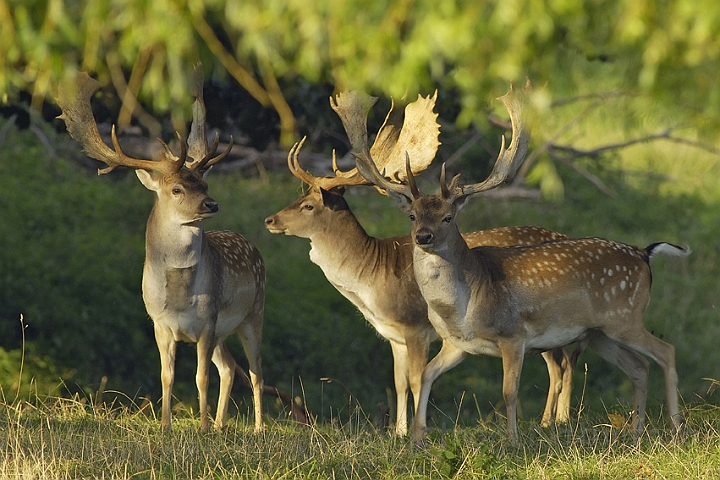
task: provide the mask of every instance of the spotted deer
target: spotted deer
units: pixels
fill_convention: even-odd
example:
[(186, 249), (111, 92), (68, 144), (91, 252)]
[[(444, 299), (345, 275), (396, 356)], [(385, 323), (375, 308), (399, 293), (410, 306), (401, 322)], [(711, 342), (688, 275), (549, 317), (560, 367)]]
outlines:
[[(353, 214), (343, 196), (346, 187), (369, 184), (355, 169), (345, 172), (339, 170), (333, 160), (334, 176), (317, 177), (304, 170), (297, 159), (304, 142), (304, 138), (292, 148), (288, 155), (288, 167), (294, 176), (310, 187), (305, 195), (281, 211), (266, 218), (265, 223), (270, 233), (291, 235), (309, 239), (311, 243), (310, 259), (321, 268), (329, 282), (359, 309), (366, 319), (390, 344), (394, 362), (394, 378), (396, 393), (396, 411), (395, 434), (406, 435), (408, 427), (408, 385), (412, 391), (415, 409), (419, 398), (422, 372), (427, 362), (429, 344), (439, 337), (427, 317), (427, 305), (421, 295), (413, 272), (411, 239), (409, 235), (387, 238), (375, 238), (368, 235)], [(439, 130), (433, 110), (436, 98), (428, 96), (406, 106), (404, 118), (400, 118), (393, 106), (373, 145), (373, 159), (392, 175), (405, 176), (404, 150), (413, 150), (413, 169), (416, 174), (431, 162), (437, 150)], [(557, 410), (557, 422), (566, 421), (569, 417), (571, 387), (568, 383), (574, 363), (564, 350), (543, 352), (550, 376), (550, 386), (543, 422), (548, 425)], [(506, 227), (463, 234), (463, 238), (470, 246), (487, 245), (506, 246), (541, 242), (566, 237), (562, 234), (537, 227)], [(331, 97), (331, 105), (347, 125), (348, 132), (355, 133), (359, 131), (352, 121), (364, 122), (364, 116), (376, 100), (357, 91)]]
[(519, 93), (512, 89), (500, 99), (510, 114), (513, 138), (506, 150), (504, 141), (492, 172), (485, 181), (470, 185), (461, 185), (457, 176), (446, 184), (444, 165), (440, 177), (441, 194), (422, 195), (408, 166), (406, 182), (388, 179), (377, 169), (365, 142), (352, 144), (358, 170), (366, 179), (389, 193), (410, 218), (414, 273), (421, 292), (429, 307), (429, 320), (443, 340), (441, 351), (424, 368), (420, 398), (412, 428), (414, 441), (422, 444), (426, 428), (427, 406), (433, 382), (444, 372), (458, 364), (470, 353), (501, 357), (503, 369), (503, 396), (506, 404), (508, 437), (517, 444), (516, 404), (520, 375), (525, 355), (578, 342), (600, 345), (600, 353), (628, 373), (634, 388), (634, 430), (643, 430), (647, 389), (648, 363), (640, 354), (650, 356), (664, 371), (667, 408), (672, 424), (678, 429), (683, 421), (679, 412), (674, 347), (649, 333), (644, 326), (643, 315), (649, 301), (651, 280), (650, 259), (659, 254), (681, 257), (689, 255), (689, 250), (665, 242), (652, 244), (644, 249), (601, 238), (567, 239), (526, 246), (469, 248), (460, 233), (454, 219), (472, 195), (494, 188), (508, 180), (522, 162), (527, 149), (526, 129), (520, 118), (526, 90)]
[(176, 157), (166, 144), (159, 161), (130, 158), (122, 152), (113, 127), (112, 134), (113, 149), (108, 147), (99, 134), (90, 105), (91, 98), (100, 84), (85, 73), (78, 74), (75, 84), (59, 91), (58, 102), (69, 133), (80, 144), (87, 155), (107, 164), (97, 172), (103, 175), (121, 166), (132, 168), (143, 185), (156, 194), (156, 200), (148, 219), (146, 230), (146, 253), (142, 282), (143, 300), (154, 325), (154, 332), (161, 360), (162, 400), (161, 426), (164, 432), (171, 429), (171, 399), (177, 341), (197, 343), (197, 365), (196, 382), (199, 395), (200, 425), (202, 431), (208, 430), (208, 378), (210, 361), (217, 366), (220, 376), (220, 392), (214, 426), (221, 429), (225, 424), (236, 364), (223, 340), (234, 331), (238, 333), (248, 360), (254, 401), (255, 431), (263, 429), (261, 394), (263, 386), (260, 352), (265, 292), (265, 269), (263, 260), (257, 248), (242, 235), (228, 231), (204, 231), (203, 221), (218, 213), (218, 203), (208, 195), (207, 173), (211, 167), (225, 157), (232, 145), (220, 155), (214, 156), (218, 145), (218, 136), (210, 148), (207, 143), (201, 72), (198, 67), (195, 73), (193, 119), (188, 145), (180, 138), (181, 153)]

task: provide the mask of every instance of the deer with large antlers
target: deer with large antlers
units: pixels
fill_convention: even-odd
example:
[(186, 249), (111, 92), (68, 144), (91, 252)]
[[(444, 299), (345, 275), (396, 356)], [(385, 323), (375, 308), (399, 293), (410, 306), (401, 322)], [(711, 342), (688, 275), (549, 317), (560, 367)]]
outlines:
[(654, 243), (643, 249), (600, 238), (557, 240), (537, 245), (500, 248), (490, 247), (469, 248), (458, 231), (454, 218), (472, 195), (494, 188), (508, 180), (522, 162), (527, 149), (527, 132), (521, 114), (525, 93), (512, 90), (500, 99), (510, 114), (514, 138), (506, 150), (504, 141), (492, 172), (485, 181), (471, 185), (460, 185), (458, 175), (447, 186), (443, 167), (440, 180), (441, 194), (425, 196), (419, 190), (408, 165), (406, 183), (388, 179), (378, 170), (365, 143), (352, 144), (358, 169), (365, 178), (388, 192), (408, 215), (412, 223), (413, 263), (416, 280), (429, 308), (429, 320), (443, 339), (442, 349), (424, 369), (419, 405), (413, 425), (413, 435), (416, 442), (423, 442), (426, 426), (427, 405), (432, 384), (444, 372), (458, 364), (469, 354), (483, 354), (501, 357), (503, 368), (503, 396), (506, 404), (508, 436), (517, 443), (516, 404), (521, 369), (525, 354), (551, 349), (575, 342), (601, 342), (602, 347), (629, 375), (634, 387), (634, 429), (639, 432), (644, 426), (648, 365), (640, 353), (655, 360), (664, 371), (666, 400), (671, 422), (678, 429), (683, 421), (679, 412), (674, 347), (649, 333), (644, 326), (643, 315), (649, 301), (651, 280), (650, 259), (659, 254), (682, 257), (690, 253), (689, 249), (666, 243)]
[[(366, 319), (390, 344), (394, 361), (394, 378), (396, 393), (396, 410), (395, 433), (405, 436), (408, 426), (408, 385), (413, 394), (415, 409), (419, 400), (423, 368), (427, 362), (429, 344), (439, 337), (427, 318), (427, 306), (415, 280), (412, 261), (412, 242), (409, 235), (380, 239), (369, 236), (354, 216), (343, 196), (346, 187), (370, 184), (355, 168), (345, 172), (339, 170), (333, 157), (334, 176), (317, 177), (304, 170), (299, 163), (298, 156), (304, 140), (294, 145), (288, 155), (288, 167), (294, 176), (309, 186), (307, 193), (291, 205), (266, 219), (266, 226), (271, 233), (291, 235), (310, 239), (311, 245), (310, 257), (323, 271), (328, 281), (360, 310)], [(371, 148), (373, 160), (393, 178), (405, 178), (405, 152), (412, 152), (412, 170), (416, 175), (432, 162), (438, 147), (439, 125), (433, 112), (436, 96), (429, 96), (410, 103), (404, 111), (392, 107)], [(572, 367), (577, 353), (571, 358), (562, 348), (554, 352), (543, 352), (550, 375), (549, 393), (542, 423), (548, 425), (554, 414), (559, 423), (569, 418)], [(537, 227), (506, 227), (464, 234), (463, 239), (472, 247), (482, 245), (506, 246), (534, 243), (563, 238), (562, 234)], [(350, 92), (331, 97), (331, 105), (341, 118), (353, 142), (364, 141), (355, 135), (366, 136), (365, 117), (377, 99), (359, 92)]]
[(178, 158), (165, 143), (160, 161), (129, 158), (121, 150), (113, 126), (112, 137), (113, 149), (108, 147), (99, 134), (89, 101), (101, 84), (84, 73), (78, 74), (75, 84), (61, 89), (57, 100), (69, 133), (80, 144), (87, 155), (107, 164), (97, 173), (105, 174), (121, 166), (133, 168), (144, 186), (156, 194), (156, 200), (147, 222), (146, 235), (146, 255), (143, 272), (142, 288), (145, 307), (154, 324), (154, 332), (161, 359), (162, 401), (161, 429), (168, 431), (171, 426), (171, 402), (177, 341), (197, 343), (197, 371), (196, 375), (202, 431), (208, 430), (208, 378), (210, 361), (217, 366), (220, 376), (220, 391), (215, 422), (216, 429), (225, 425), (231, 390), (237, 365), (223, 340), (234, 331), (238, 333), (248, 360), (254, 401), (255, 431), (263, 429), (261, 394), (263, 386), (260, 352), (265, 292), (265, 269), (263, 260), (257, 248), (242, 235), (227, 231), (204, 231), (203, 221), (217, 214), (219, 204), (209, 196), (205, 179), (210, 167), (225, 157), (232, 145), (222, 154), (214, 157), (218, 144), (218, 136), (212, 146), (208, 146), (205, 128), (205, 108), (202, 95), (202, 73), (198, 66), (194, 78), (193, 121), (187, 147), (184, 140), (180, 139), (181, 153)]

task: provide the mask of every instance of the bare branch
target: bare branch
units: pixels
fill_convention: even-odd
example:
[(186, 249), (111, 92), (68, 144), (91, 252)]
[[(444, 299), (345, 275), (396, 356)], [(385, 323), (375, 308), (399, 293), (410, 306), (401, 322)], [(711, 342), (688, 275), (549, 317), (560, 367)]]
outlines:
[(551, 151), (549, 151), (550, 156), (554, 159), (571, 168), (595, 185), (600, 191), (613, 198), (617, 195), (614, 191), (605, 185), (604, 182), (584, 168), (572, 162), (572, 159), (563, 158), (555, 154)]

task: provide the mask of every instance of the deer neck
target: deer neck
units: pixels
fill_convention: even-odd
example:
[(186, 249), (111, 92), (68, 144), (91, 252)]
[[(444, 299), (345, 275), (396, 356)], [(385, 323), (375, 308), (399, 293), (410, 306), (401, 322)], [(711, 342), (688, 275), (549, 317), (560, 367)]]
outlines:
[(377, 239), (370, 237), (359, 223), (350, 210), (338, 211), (323, 228), (317, 230), (310, 238), (311, 245), (310, 256), (311, 261), (319, 266), (331, 283), (345, 286), (361, 277), (366, 269), (368, 262), (372, 262), (372, 258), (377, 246)]
[(476, 267), (478, 260), (464, 241), (459, 231), (456, 227), (450, 233), (444, 243), (434, 250), (426, 250), (415, 245), (413, 249), (413, 265), (418, 285), (431, 310), (435, 311), (443, 320), (460, 322), (467, 314), (468, 308), (475, 279), (469, 272), (478, 271)]
[(181, 224), (158, 214), (157, 204), (149, 216), (146, 228), (146, 263), (160, 270), (179, 269), (185, 269), (195, 267), (200, 263), (206, 248), (204, 233), (204, 228), (202, 222), (197, 222), (189, 224)]

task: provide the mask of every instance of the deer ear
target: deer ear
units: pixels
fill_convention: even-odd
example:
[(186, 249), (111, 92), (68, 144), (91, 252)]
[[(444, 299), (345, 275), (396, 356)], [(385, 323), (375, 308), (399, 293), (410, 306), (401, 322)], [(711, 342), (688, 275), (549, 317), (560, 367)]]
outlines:
[(342, 187), (334, 187), (331, 189), (327, 190), (321, 187), (319, 189), (322, 201), (324, 206), (331, 210), (348, 210), (349, 208), (343, 196), (345, 188), (341, 186)]
[(456, 213), (461, 211), (467, 204), (470, 197), (469, 195), (465, 196), (462, 196), (456, 199), (453, 203), (455, 207), (456, 211)]
[(160, 187), (159, 177), (152, 175), (149, 171), (142, 169), (136, 169), (135, 172), (137, 176), (143, 185), (148, 189), (152, 191), (159, 191)]
[(212, 170), (213, 166), (211, 165), (212, 166), (208, 167), (202, 171), (201, 176), (204, 181), (207, 180), (207, 177), (210, 171)]
[(389, 190), (386, 191), (389, 197), (393, 199), (398, 207), (405, 213), (410, 213), (412, 203), (412, 199), (409, 198), (403, 194)]

